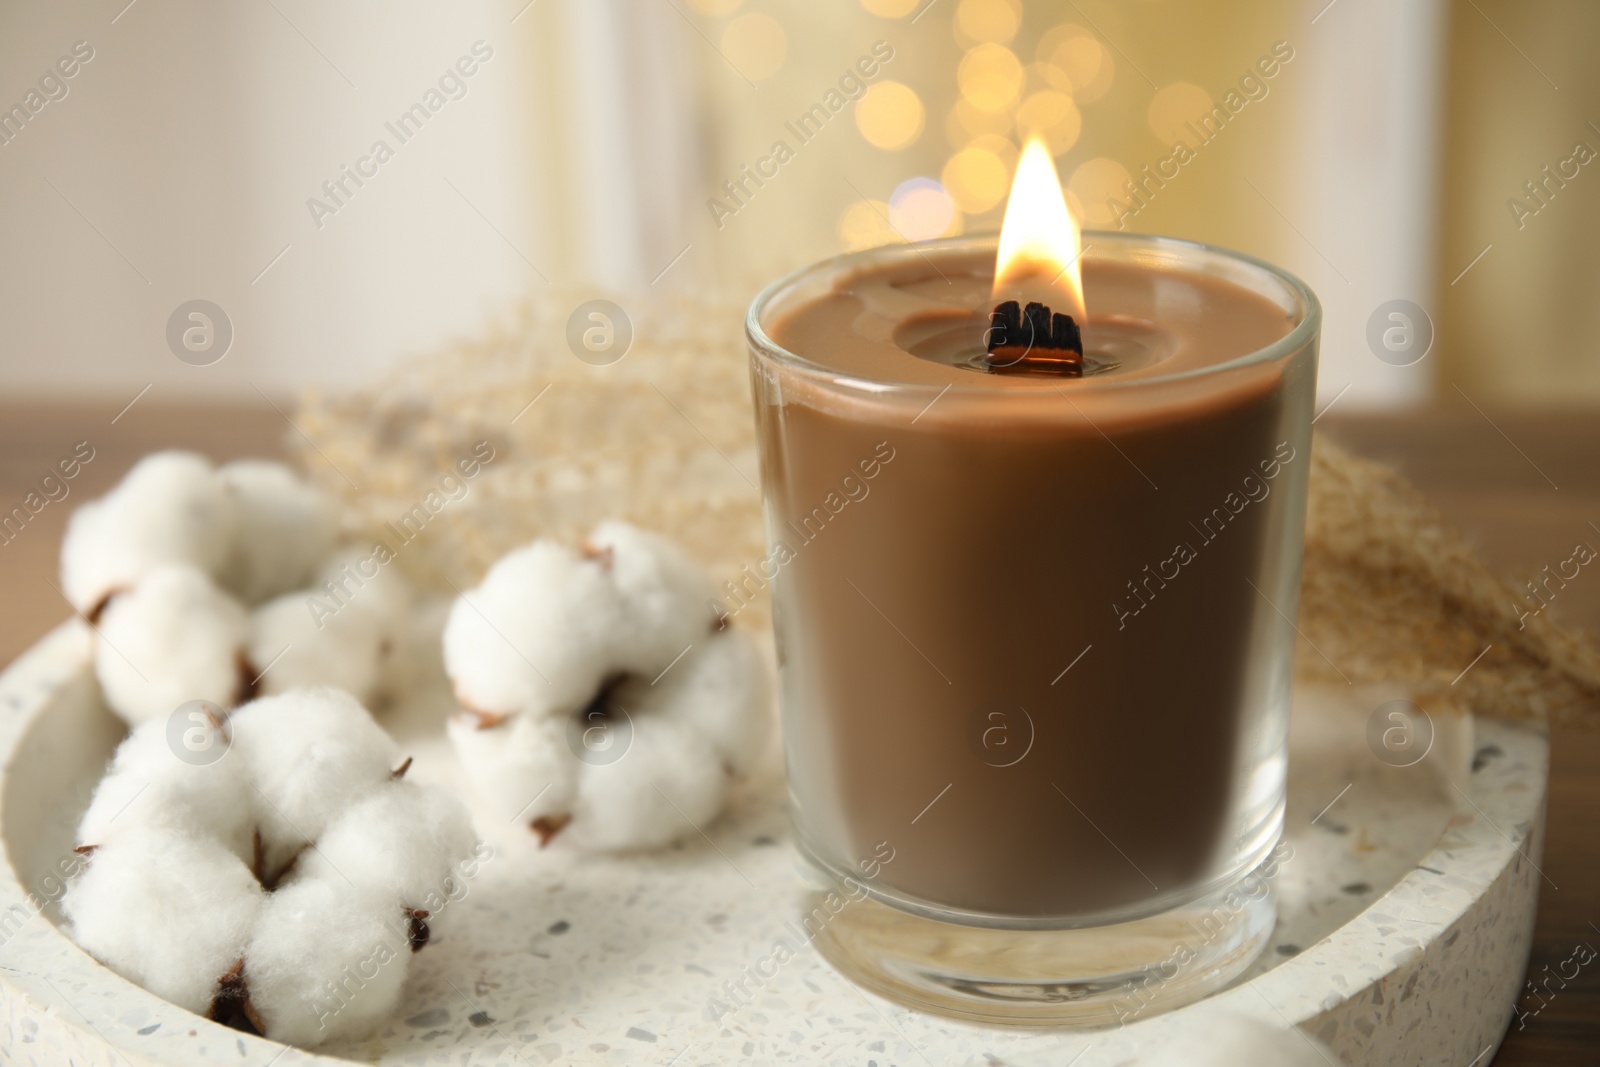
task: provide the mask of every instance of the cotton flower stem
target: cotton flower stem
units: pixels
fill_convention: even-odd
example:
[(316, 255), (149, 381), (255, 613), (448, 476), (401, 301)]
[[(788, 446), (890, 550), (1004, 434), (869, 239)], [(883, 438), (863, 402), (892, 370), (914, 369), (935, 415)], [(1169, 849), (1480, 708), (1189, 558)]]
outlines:
[(255, 699), (259, 694), (260, 671), (252, 663), (243, 649), (236, 653), (235, 661), (239, 676), (237, 695), (235, 706), (243, 705)]
[(420, 951), (429, 941), (431, 932), (426, 920), (430, 914), (428, 910), (403, 908), (408, 925), (408, 942), (413, 953)]
[(244, 962), (242, 957), (227, 973), (219, 978), (217, 984), (218, 990), (208, 1013), (209, 1018), (228, 1027), (259, 1036), (265, 1031), (262, 1022), (251, 1003), (248, 986), (244, 972)]
[(534, 833), (538, 835), (541, 848), (545, 847), (557, 834), (571, 822), (573, 816), (569, 813), (555, 816), (541, 816), (531, 821), (530, 827)]

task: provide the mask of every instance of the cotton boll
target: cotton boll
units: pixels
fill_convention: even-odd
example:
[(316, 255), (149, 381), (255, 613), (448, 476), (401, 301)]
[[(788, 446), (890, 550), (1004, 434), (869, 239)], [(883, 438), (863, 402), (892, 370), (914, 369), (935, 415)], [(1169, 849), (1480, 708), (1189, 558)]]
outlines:
[(307, 584), (319, 563), (331, 550), (338, 532), (338, 514), (334, 501), (324, 492), (300, 478), (282, 463), (247, 459), (226, 465), (215, 472), (237, 515), (234, 537), (220, 575), (227, 586), (251, 605)]
[(657, 847), (694, 833), (717, 816), (726, 794), (727, 780), (708, 741), (684, 725), (658, 715), (631, 713), (632, 740), (623, 758), (611, 763), (585, 766), (579, 778), (573, 820), (562, 836), (577, 847), (604, 851)]
[(437, 598), (413, 596), (408, 611), (391, 621), (398, 624), (390, 628), (391, 645), (386, 654), (380, 655), (377, 689), (379, 701), (402, 700), (415, 692), (436, 690), (447, 684), (441, 653), (442, 634), (450, 608), (448, 601)]
[[(659, 536), (616, 521), (597, 526), (579, 556), (549, 542), (538, 542), (495, 564), (479, 589), (455, 602), (444, 635), (445, 663), (460, 702), (476, 715), (451, 722), (450, 735), (478, 790), (502, 816), (528, 822), (544, 840), (559, 830), (565, 840), (584, 847), (610, 850), (666, 844), (716, 816), (725, 799), (730, 777), (751, 770), (770, 734), (770, 691), (764, 665), (749, 638), (740, 631), (714, 629), (706, 604), (714, 593), (709, 580), (681, 551)], [(585, 749), (572, 735), (585, 738), (593, 727), (576, 719), (593, 711), (603, 714), (630, 746), (618, 759)]]
[(273, 1039), (311, 1046), (332, 1038), (364, 1035), (398, 1003), (411, 953), (425, 944), (464, 893), (460, 872), (475, 855), (475, 837), (465, 807), (446, 791), (398, 778), (395, 746), (352, 695), (318, 687), (265, 698), (237, 710), (224, 722), (232, 743), (214, 761), (190, 763), (173, 747), (166, 719), (137, 726), (114, 756), (79, 829), (92, 848), (63, 900), (70, 931), (82, 946), (132, 981), (190, 1010), (231, 1025), (253, 1024)]
[(269, 696), (313, 685), (331, 685), (348, 691), (363, 699), (371, 699), (377, 684), (385, 637), (383, 621), (372, 613), (351, 607), (327, 614), (318, 608), (315, 589), (282, 595), (256, 609), (251, 618), (250, 662), (263, 670), (258, 689)]
[(175, 831), (148, 831), (109, 840), (96, 849), (63, 897), (63, 910), (78, 944), (115, 972), (191, 1012), (206, 1014), (216, 996), (217, 982), (243, 956), (264, 895), (245, 863), (219, 844)]
[(234, 748), (260, 795), (259, 811), (269, 870), (281, 869), (301, 849), (321, 835), (334, 815), (388, 778), (400, 761), (396, 746), (352, 695), (337, 689), (322, 687), (298, 690), (261, 699), (239, 709), (230, 719), (234, 734)]
[(1306, 1035), (1230, 1012), (1212, 1010), (1201, 1012), (1181, 1027), (1174, 1038), (1155, 1051), (1139, 1056), (1134, 1062), (1140, 1067), (1238, 1067), (1242, 1065), (1268, 1065), (1272, 1067), (1323, 1067), (1338, 1060), (1331, 1054), (1321, 1050), (1326, 1047)]
[(165, 718), (140, 724), (119, 746), (78, 827), (78, 844), (99, 846), (117, 838), (153, 830), (189, 832), (218, 842), (246, 863), (253, 862), (252, 832), (256, 822), (257, 795), (242, 771), (242, 758), (230, 750), (211, 763), (192, 763), (181, 759), (171, 750)]
[(151, 570), (165, 564), (186, 563), (212, 576), (218, 572), (232, 542), (235, 518), (231, 503), (206, 459), (184, 452), (160, 452), (145, 457), (136, 464), (110, 494), (77, 508), (69, 521), (61, 552), (61, 576), (65, 595), (76, 609), (89, 614), (111, 593), (132, 588)]
[(763, 751), (771, 731), (770, 690), (766, 669), (751, 637), (731, 627), (701, 640), (688, 655), (654, 684), (651, 705), (662, 713), (692, 726), (714, 746), (729, 774), (748, 774)]
[(459, 700), (473, 711), (504, 714), (525, 710), (534, 714), (560, 713), (587, 702), (612, 663), (613, 636), (625, 618), (606, 570), (598, 560), (584, 559), (561, 545), (540, 541), (509, 554), (491, 568), (480, 586), (463, 594), (453, 605), (442, 637), (445, 666)]
[(692, 834), (715, 818), (724, 804), (731, 775), (748, 771), (763, 748), (770, 726), (765, 672), (751, 641), (739, 631), (726, 630), (704, 639), (667, 673), (652, 682), (635, 676), (608, 694), (609, 718), (632, 731), (625, 754), (614, 762), (588, 762), (581, 766), (572, 822), (565, 839), (581, 847), (602, 850), (655, 847)]
[(260, 689), (270, 695), (308, 686), (329, 685), (348, 690), (364, 701), (378, 697), (385, 670), (407, 631), (413, 606), (412, 593), (404, 578), (379, 564), (375, 558), (356, 552), (343, 552), (326, 563), (317, 575), (318, 585), (276, 598), (256, 610), (252, 617), (251, 661), (264, 669)]
[(127, 832), (181, 822), (182, 815), (170, 816), (168, 807), (147, 797), (153, 776), (133, 770), (113, 770), (99, 782), (78, 828), (76, 840), (81, 845), (94, 845), (111, 839), (114, 828)]
[[(324, 607), (337, 609), (337, 616), (353, 616), (349, 626), (375, 632), (379, 639), (374, 658), (374, 679), (371, 692), (375, 698), (405, 692), (402, 681), (409, 675), (395, 664), (397, 657), (416, 652), (407, 645), (414, 629), (417, 600), (415, 592), (398, 568), (383, 563), (378, 552), (350, 549), (334, 555), (323, 567), (317, 576), (318, 588), (325, 596)], [(436, 630), (428, 648), (436, 663), (438, 644)], [(328, 626), (333, 625), (333, 616), (325, 616)]]
[(329, 557), (316, 572), (310, 592), (318, 596), (326, 609), (342, 613), (346, 608), (357, 609), (384, 621), (393, 628), (399, 629), (399, 619), (412, 608), (413, 592), (403, 576), (393, 567), (383, 563), (379, 552), (345, 549)]
[(130, 724), (166, 717), (186, 700), (205, 699), (226, 707), (236, 701), (244, 683), (241, 661), (248, 638), (248, 619), (243, 609), (194, 566), (169, 563), (148, 571), (129, 592), (114, 597), (101, 616), (94, 666), (108, 705)]
[(251, 1004), (269, 1039), (309, 1048), (334, 1038), (365, 1036), (397, 1007), (409, 964), (406, 920), (399, 908), (375, 908), (367, 896), (353, 892), (336, 873), (330, 878), (294, 878), (269, 896), (258, 918), (255, 935), (244, 954), (244, 974)]
[(586, 540), (591, 551), (599, 550), (625, 608), (620, 629), (612, 636), (620, 658), (618, 666), (658, 671), (706, 633), (714, 621), (708, 606), (716, 594), (711, 579), (676, 546), (661, 536), (615, 520), (598, 525)]
[[(96, 845), (110, 839), (113, 828), (131, 828), (155, 819), (168, 819), (168, 805), (149, 803), (145, 796), (152, 785), (173, 777), (181, 784), (193, 783), (197, 786), (219, 783), (215, 775), (171, 776), (171, 764), (178, 762), (166, 744), (166, 722), (149, 721), (134, 728), (118, 746), (93, 794), (87, 810), (80, 821), (76, 840), (80, 844)], [(188, 811), (169, 813), (175, 821), (182, 821)]]
[(472, 716), (453, 716), (446, 729), (459, 757), (470, 774), (475, 791), (501, 823), (515, 819), (524, 829), (537, 819), (565, 816), (570, 813), (578, 765), (567, 743), (567, 718), (538, 718), (520, 715), (491, 728), (481, 729)]
[(305, 878), (346, 879), (380, 905), (441, 913), (449, 896), (460, 892), (454, 870), (456, 864), (471, 854), (476, 840), (469, 815), (460, 801), (444, 790), (395, 779), (381, 785), (337, 817), (318, 841), (316, 852), (305, 857), (300, 868)]

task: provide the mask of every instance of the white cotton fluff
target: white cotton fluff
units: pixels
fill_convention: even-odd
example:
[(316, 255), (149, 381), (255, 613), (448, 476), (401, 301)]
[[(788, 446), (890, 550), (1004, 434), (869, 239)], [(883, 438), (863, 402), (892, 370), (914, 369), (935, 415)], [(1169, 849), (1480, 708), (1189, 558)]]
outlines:
[(351, 694), (325, 686), (259, 699), (239, 709), (230, 719), (234, 742), (229, 758), (237, 754), (258, 796), (258, 820), (270, 870), (280, 869), (306, 846), (319, 838), (334, 817), (369, 791), (386, 782), (401, 760), (395, 744)]
[(452, 606), (443, 636), (444, 662), (458, 699), (469, 709), (498, 715), (524, 711), (534, 714), (558, 713), (589, 700), (612, 659), (612, 641), (623, 614), (609, 571), (600, 559), (587, 559), (562, 545), (540, 540), (497, 561), (477, 588), (464, 592)]
[(78, 507), (69, 521), (61, 552), (61, 575), (65, 595), (77, 610), (88, 614), (113, 593), (131, 588), (153, 569), (164, 564), (186, 563), (215, 576), (231, 548), (235, 518), (231, 503), (208, 461), (188, 452), (160, 452), (143, 457), (108, 495)]
[[(597, 527), (581, 555), (545, 541), (518, 550), (493, 567), (480, 586), (455, 602), (444, 636), (446, 670), (468, 714), (453, 719), (448, 732), (482, 799), (502, 818), (515, 818), (549, 838), (552, 827), (577, 847), (605, 850), (655, 847), (692, 833), (720, 812), (733, 778), (751, 771), (770, 735), (770, 690), (765, 668), (749, 636), (730, 628), (717, 630), (705, 606), (712, 590), (708, 579), (666, 540), (616, 521)], [(620, 757), (586, 749), (581, 739), (591, 724), (577, 721), (591, 710), (601, 710), (607, 737), (630, 737)], [(605, 709), (590, 708), (603, 693)]]
[(370, 614), (352, 609), (319, 618), (310, 604), (314, 591), (309, 590), (282, 595), (257, 608), (251, 615), (250, 661), (262, 671), (258, 690), (268, 696), (311, 685), (332, 685), (349, 692), (370, 701), (377, 684), (384, 637), (381, 621)]
[[(245, 459), (214, 470), (207, 460), (186, 452), (147, 455), (108, 496), (81, 507), (73, 516), (62, 551), (62, 573), (69, 599), (83, 612), (101, 612), (95, 663), (109, 705), (132, 724), (169, 712), (185, 699), (202, 698), (230, 707), (266, 667), (261, 687), (269, 694), (317, 684), (335, 684), (368, 699), (379, 698), (398, 632), (408, 617), (410, 596), (403, 580), (367, 561), (368, 579), (350, 573), (362, 560), (358, 554), (333, 554), (339, 526), (335, 501), (281, 463)], [(247, 619), (243, 636), (238, 623), (244, 605), (268, 601)], [(305, 588), (297, 608), (289, 589)]]
[(471, 775), (473, 788), (501, 823), (516, 819), (525, 826), (536, 820), (566, 815), (571, 809), (578, 772), (582, 765), (575, 760), (567, 742), (568, 717), (549, 718), (518, 715), (493, 728), (482, 729), (476, 716), (464, 715), (450, 718), (447, 731), (461, 761)]
[(1280, 1067), (1323, 1067), (1338, 1060), (1323, 1045), (1307, 1035), (1231, 1012), (1206, 1009), (1189, 1018), (1170, 1040), (1154, 1051), (1142, 1054), (1133, 1061), (1139, 1067)]
[(764, 750), (772, 729), (768, 711), (770, 696), (767, 670), (753, 641), (744, 632), (730, 629), (704, 636), (688, 654), (655, 682), (644, 705), (647, 712), (654, 709), (685, 724), (710, 742), (731, 774), (742, 775), (750, 772)]
[(126, 977), (194, 1012), (246, 1017), (272, 1039), (309, 1047), (332, 1038), (362, 1036), (397, 1005), (411, 957), (454, 915), (477, 844), (466, 809), (451, 793), (396, 777), (398, 758), (394, 744), (350, 694), (322, 687), (258, 700), (225, 717), (230, 746), (213, 762), (192, 764), (175, 754), (165, 721), (142, 724), (119, 746), (79, 828), (89, 861), (68, 888), (63, 904), (73, 935), (86, 950)]
[(570, 830), (570, 840), (581, 848), (608, 850), (660, 846), (693, 832), (720, 812), (733, 776), (749, 772), (763, 749), (769, 733), (767, 677), (752, 641), (741, 632), (726, 630), (703, 638), (659, 680), (633, 679), (613, 692), (613, 704), (626, 708), (633, 733), (628, 749), (617, 762), (584, 766)]
[(604, 851), (659, 847), (685, 836), (693, 836), (720, 812), (729, 782), (708, 742), (685, 725), (659, 715), (632, 713), (632, 739), (626, 752), (617, 762), (583, 766), (570, 824), (563, 833), (576, 847)]
[(259, 691), (269, 695), (309, 686), (330, 685), (345, 689), (367, 702), (376, 698), (384, 688), (385, 669), (400, 651), (412, 605), (412, 593), (403, 577), (356, 552), (336, 554), (317, 574), (320, 584), (273, 599), (253, 612), (249, 659), (263, 670)]
[(308, 584), (323, 559), (332, 551), (338, 532), (338, 514), (334, 501), (318, 488), (305, 481), (284, 464), (261, 460), (243, 460), (224, 465), (215, 473), (235, 513), (234, 534), (218, 575), (223, 584), (251, 605)]
[(708, 606), (716, 594), (713, 581), (676, 546), (660, 535), (617, 521), (608, 521), (597, 526), (587, 539), (587, 544), (609, 555), (607, 565), (623, 608), (620, 626), (612, 638), (619, 658), (665, 665), (704, 633), (714, 619)]
[(166, 564), (148, 570), (130, 590), (113, 597), (101, 617), (94, 665), (107, 705), (130, 724), (169, 716), (181, 703), (198, 698), (228, 707), (237, 700), (245, 683), (243, 658), (248, 638), (248, 617), (240, 605), (216, 587), (205, 573), (190, 565)]
[(192, 1012), (206, 1014), (216, 996), (217, 982), (243, 957), (265, 896), (246, 864), (219, 843), (178, 831), (147, 830), (114, 838), (98, 846), (68, 888), (62, 906), (75, 940), (96, 959), (148, 990)]
[[(119, 746), (78, 827), (77, 842), (100, 846), (125, 836), (149, 831), (188, 832), (217, 841), (247, 864), (253, 861), (253, 830), (258, 797), (242, 769), (240, 757), (229, 748), (214, 763), (186, 762), (173, 752), (165, 718), (139, 724)], [(208, 728), (207, 722), (185, 723), (184, 728)], [(224, 720), (223, 731), (231, 729)]]
[(333, 1038), (364, 1035), (397, 1007), (412, 953), (407, 940), (405, 918), (398, 907), (375, 907), (368, 896), (352, 892), (336, 873), (330, 877), (294, 878), (267, 897), (245, 956), (244, 972), (252, 1006), (271, 1039), (308, 1048)]
[(306, 878), (346, 879), (381, 905), (439, 913), (449, 896), (459, 893), (459, 878), (454, 869), (460, 858), (471, 853), (476, 840), (466, 808), (454, 796), (437, 789), (423, 787), (403, 779), (385, 782), (339, 815), (317, 842), (316, 851), (305, 856), (299, 869)]
[(410, 589), (402, 575), (396, 575), (396, 584), (407, 589), (406, 609), (394, 613), (388, 621), (387, 634), (390, 640), (386, 651), (381, 651), (375, 701), (380, 704), (401, 701), (418, 691), (433, 690), (447, 682), (440, 652), (442, 634), (451, 604), (441, 598), (418, 596)]

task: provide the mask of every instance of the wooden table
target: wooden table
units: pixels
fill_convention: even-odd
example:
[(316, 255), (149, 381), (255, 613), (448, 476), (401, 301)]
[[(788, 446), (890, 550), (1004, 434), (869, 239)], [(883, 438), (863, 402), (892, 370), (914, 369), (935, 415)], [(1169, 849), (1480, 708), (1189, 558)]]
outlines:
[[(1491, 565), (1502, 572), (1533, 572), (1567, 558), (1580, 540), (1600, 549), (1600, 413), (1478, 411), (1464, 407), (1382, 416), (1328, 416), (1321, 424), (1335, 439), (1358, 452), (1393, 463), (1430, 495), (1452, 522), (1472, 536)], [(141, 454), (160, 448), (185, 446), (221, 459), (282, 455), (296, 432), (282, 414), (268, 407), (166, 407), (144, 400), (118, 416), (121, 405), (0, 403), (0, 515), (10, 510), (79, 442), (88, 441), (96, 456), (69, 485), (67, 498), (47, 505), (0, 548), (0, 583), (7, 609), (0, 616), (0, 663), (7, 663), (70, 612), (56, 588), (56, 553), (67, 516), (74, 505), (105, 492)], [(1529, 974), (1551, 992), (1525, 995), (1495, 1064), (1502, 1066), (1600, 1063), (1600, 959), (1591, 963), (1563, 987), (1557, 977), (1545, 982), (1579, 945), (1600, 945), (1600, 730), (1568, 729), (1553, 731), (1549, 828), (1543, 867), (1549, 881), (1544, 883)], [(1563, 591), (1549, 610), (1567, 623), (1600, 633), (1600, 569), (1586, 570)]]

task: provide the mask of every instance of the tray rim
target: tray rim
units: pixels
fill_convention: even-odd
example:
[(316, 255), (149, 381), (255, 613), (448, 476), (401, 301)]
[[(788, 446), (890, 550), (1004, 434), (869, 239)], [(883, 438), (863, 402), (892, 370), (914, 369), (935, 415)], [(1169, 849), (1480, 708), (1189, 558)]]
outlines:
[[(1509, 1024), (1531, 947), (1548, 785), (1548, 744), (1542, 728), (1481, 718), (1473, 723), (1479, 743), (1491, 743), (1538, 770), (1538, 788), (1502, 791), (1494, 773), (1464, 777), (1452, 824), (1419, 865), (1338, 930), (1263, 974), (1189, 1007), (1108, 1032), (1114, 1044), (1136, 1031), (1141, 1038), (1176, 1032), (1204, 1005), (1299, 1029), (1366, 1064), (1388, 1033), (1370, 1009), (1383, 1005), (1385, 988), (1416, 986), (1421, 975), (1463, 966), (1451, 953), (1463, 932), (1492, 927), (1499, 915), (1526, 916), (1518, 928), (1499, 932), (1517, 971), (1501, 975), (1481, 966), (1473, 977), (1484, 1000), (1455, 1020), (1432, 1019), (1455, 1039), (1448, 1048), (1433, 1041), (1441, 1062), (1457, 1062), (1457, 1047), (1470, 1058), (1499, 1045)], [(31, 1045), (48, 1058), (73, 1056), (89, 1062), (116, 1061), (138, 1065), (211, 1065), (221, 1054), (263, 1067), (293, 1052), (285, 1062), (333, 1066), (350, 1062), (228, 1029), (171, 1004), (109, 970), (77, 946), (50, 920), (35, 912), (0, 943), (0, 1051), (0, 1060), (29, 1062)], [(91, 674), (92, 632), (80, 619), (60, 623), (0, 673), (0, 895), (0, 918), (31, 905), (10, 853), (5, 790), (19, 743), (37, 717), (47, 712), (71, 684)], [(1434, 898), (1427, 919), (1407, 918), (1415, 938), (1361, 958), (1367, 982), (1338, 995), (1327, 990), (1329, 973), (1348, 973), (1354, 947), (1384, 942), (1395, 912), (1413, 911), (1423, 897)], [(156, 1029), (143, 1035), (120, 1019), (136, 1007)], [(1094, 1033), (1062, 1032), (1063, 1044), (1081, 1039), (1098, 1044)], [(1258, 982), (1270, 976), (1277, 998), (1269, 1001)], [(1428, 892), (1430, 877), (1450, 880), (1444, 891)], [(1520, 844), (1500, 829), (1504, 824), (1521, 832)], [(1498, 1000), (1504, 1012), (1482, 1010)]]

